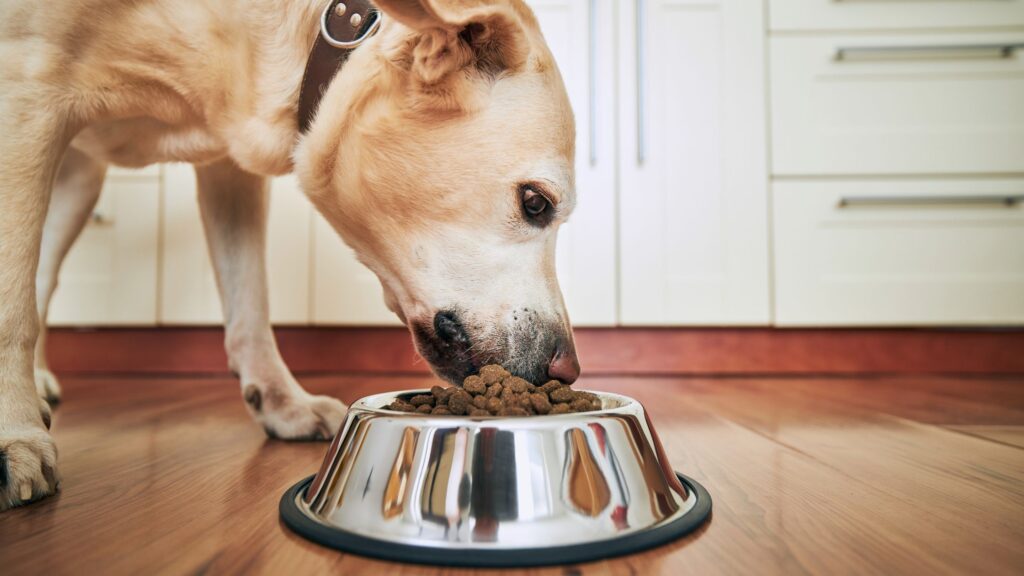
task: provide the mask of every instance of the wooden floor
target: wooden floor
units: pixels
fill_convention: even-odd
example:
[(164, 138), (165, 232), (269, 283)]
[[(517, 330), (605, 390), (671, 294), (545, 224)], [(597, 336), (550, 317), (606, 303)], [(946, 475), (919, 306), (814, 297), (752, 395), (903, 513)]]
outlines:
[[(665, 547), (634, 556), (583, 565), (525, 571), (536, 574), (762, 574), (903, 573), (1024, 574), (1024, 379), (904, 377), (896, 379), (771, 379), (603, 378), (584, 381), (581, 387), (627, 393), (648, 407), (673, 466), (705, 484), (715, 500), (712, 521), (698, 533)], [(64, 480), (60, 496), (0, 515), (0, 570), (3, 574), (258, 573), (276, 574), (337, 573), (455, 574), (464, 572), (379, 562), (320, 548), (288, 532), (277, 520), (277, 499), (289, 485), (316, 470), (327, 445), (270, 442), (248, 418), (235, 383), (226, 379), (117, 379), (94, 377), (65, 380), (65, 400), (53, 419)], [(428, 385), (426, 378), (321, 377), (304, 380), (309, 388), (351, 400), (371, 392)]]

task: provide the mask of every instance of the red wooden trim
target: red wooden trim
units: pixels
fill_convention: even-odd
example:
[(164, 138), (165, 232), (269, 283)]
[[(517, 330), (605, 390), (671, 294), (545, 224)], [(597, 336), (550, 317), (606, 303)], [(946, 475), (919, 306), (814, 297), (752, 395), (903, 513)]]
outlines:
[[(869, 329), (864, 330), (631, 328), (587, 329), (576, 330), (577, 346), (585, 375), (635, 374), (742, 374), (989, 373), (1024, 374), (1024, 331)], [(60, 328), (50, 329), (49, 360), (55, 372), (69, 374), (150, 374), (227, 373), (227, 362), (222, 348), (223, 332), (219, 327), (187, 328), (111, 328), (91, 330)], [(426, 373), (429, 368), (414, 352), (409, 334), (401, 328), (360, 328), (288, 327), (275, 330), (281, 351), (290, 368), (297, 373), (333, 372)]]
[(1024, 331), (835, 329), (620, 329), (609, 330), (583, 330), (577, 338), (583, 370), (595, 373), (673, 374), (851, 374), (876, 373), (1024, 373)]

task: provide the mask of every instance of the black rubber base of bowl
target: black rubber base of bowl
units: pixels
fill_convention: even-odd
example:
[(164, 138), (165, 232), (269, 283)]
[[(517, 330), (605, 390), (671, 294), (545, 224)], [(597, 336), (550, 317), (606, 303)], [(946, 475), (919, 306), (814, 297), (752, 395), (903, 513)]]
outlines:
[(642, 551), (667, 543), (693, 531), (704, 523), (709, 516), (712, 505), (711, 497), (701, 484), (677, 472), (678, 478), (697, 496), (697, 502), (692, 509), (675, 520), (652, 529), (591, 543), (549, 547), (506, 549), (450, 549), (394, 543), (367, 537), (324, 525), (306, 516), (295, 503), (298, 495), (303, 493), (312, 480), (311, 476), (299, 482), (286, 491), (280, 500), (279, 509), (281, 519), (291, 530), (316, 543), (350, 553), (392, 561), (445, 566), (476, 567), (523, 567), (590, 562)]

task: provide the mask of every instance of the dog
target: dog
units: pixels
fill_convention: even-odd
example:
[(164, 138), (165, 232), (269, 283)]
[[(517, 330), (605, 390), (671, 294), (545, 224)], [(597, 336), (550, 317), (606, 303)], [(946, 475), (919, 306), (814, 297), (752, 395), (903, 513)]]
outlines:
[(340, 427), (347, 407), (337, 399), (307, 394), (282, 362), (270, 327), (264, 257), (268, 178), (294, 171), (313, 204), (381, 281), (387, 306), (406, 324), (420, 353), (438, 376), (455, 384), (484, 364), (499, 363), (526, 379), (574, 381), (580, 373), (571, 328), (554, 270), (556, 231), (574, 209), (575, 122), (562, 80), (532, 12), (521, 0), (376, 0), (380, 26), (357, 47), (325, 88), (307, 131), (300, 131), (296, 114), (305, 65), (327, 10), (344, 11), (335, 0), (64, 0), (50, 2), (0, 1), (0, 247), (0, 510), (51, 495), (59, 486), (56, 448), (49, 431), (50, 405), (61, 393), (45, 359), (45, 315), (63, 258), (94, 208), (108, 164), (137, 167), (157, 162), (182, 161), (195, 164), (203, 223), (225, 311), (225, 348), (248, 410), (272, 438), (329, 439)]

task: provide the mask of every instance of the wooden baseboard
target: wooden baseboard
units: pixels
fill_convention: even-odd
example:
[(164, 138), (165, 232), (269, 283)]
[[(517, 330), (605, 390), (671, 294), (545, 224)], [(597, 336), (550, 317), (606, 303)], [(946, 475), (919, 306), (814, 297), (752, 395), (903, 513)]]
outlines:
[[(632, 374), (769, 375), (890, 373), (895, 374), (1024, 374), (1024, 330), (885, 329), (827, 330), (794, 329), (584, 328), (575, 332), (584, 375)], [(161, 328), (50, 329), (49, 363), (58, 374), (222, 374), (228, 371), (222, 346), (223, 330), (211, 327)], [(399, 328), (284, 327), (276, 330), (279, 346), (288, 365), (297, 374), (341, 372), (392, 373), (428, 373), (427, 365), (415, 354), (408, 332)]]

